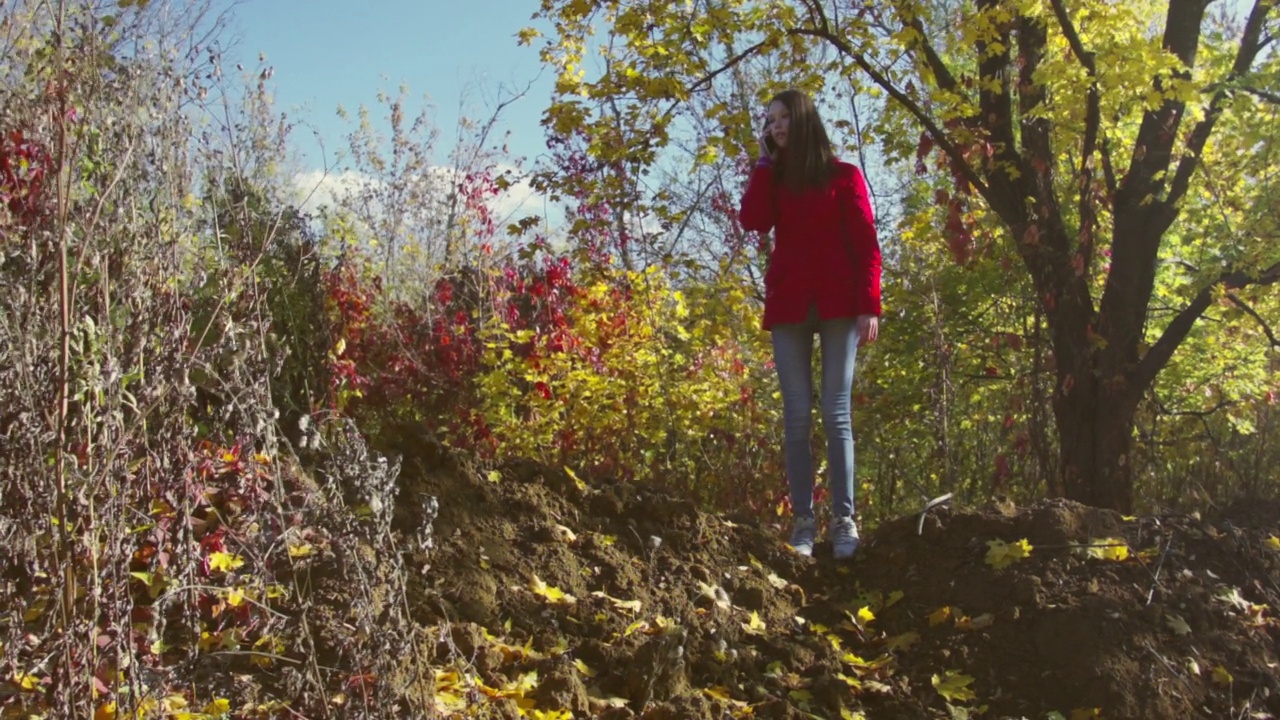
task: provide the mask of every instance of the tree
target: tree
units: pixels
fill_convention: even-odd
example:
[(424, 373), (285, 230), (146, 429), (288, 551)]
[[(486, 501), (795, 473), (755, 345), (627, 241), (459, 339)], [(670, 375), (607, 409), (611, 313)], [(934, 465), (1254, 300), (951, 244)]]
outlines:
[[(542, 55), (562, 73), (546, 121), (551, 129), (586, 125), (597, 156), (649, 164), (677, 130), (689, 100), (753, 63), (771, 63), (775, 74), (759, 88), (758, 103), (785, 85), (881, 95), (887, 102), (879, 119), (858, 140), (878, 139), (888, 158), (948, 175), (953, 188), (938, 199), (952, 210), (945, 234), (964, 234), (975, 213), (994, 217), (1021, 260), (1047, 322), (1057, 383), (1052, 401), (1059, 442), (1061, 483), (1067, 498), (1128, 511), (1134, 502), (1130, 457), (1136, 412), (1153, 382), (1210, 307), (1240, 300), (1228, 290), (1271, 285), (1280, 279), (1280, 246), (1274, 209), (1276, 160), (1263, 143), (1266, 121), (1274, 122), (1280, 90), (1280, 62), (1272, 45), (1280, 28), (1276, 0), (1210, 10), (1213, 0), (1172, 0), (1114, 3), (1097, 0), (893, 0), (889, 2), (706, 0), (669, 4), (615, 0), (544, 0), (539, 17), (556, 28)], [(725, 129), (710, 145), (734, 155), (752, 152), (752, 109), (722, 104), (708, 111)], [(604, 72), (588, 80), (582, 64), (598, 43), (606, 59)], [(627, 118), (625, 137), (617, 137), (618, 116)]]

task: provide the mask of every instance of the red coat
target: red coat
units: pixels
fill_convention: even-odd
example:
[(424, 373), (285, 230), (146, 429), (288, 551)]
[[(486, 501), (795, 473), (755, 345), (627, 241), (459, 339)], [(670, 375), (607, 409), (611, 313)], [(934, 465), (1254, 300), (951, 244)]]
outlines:
[(779, 323), (804, 322), (810, 307), (815, 305), (819, 319), (880, 314), (881, 255), (865, 180), (856, 166), (839, 161), (828, 187), (796, 194), (774, 178), (773, 167), (757, 166), (752, 173), (741, 204), (739, 219), (745, 230), (763, 232), (776, 229), (774, 246), (765, 280), (766, 294), (763, 325), (766, 330)]

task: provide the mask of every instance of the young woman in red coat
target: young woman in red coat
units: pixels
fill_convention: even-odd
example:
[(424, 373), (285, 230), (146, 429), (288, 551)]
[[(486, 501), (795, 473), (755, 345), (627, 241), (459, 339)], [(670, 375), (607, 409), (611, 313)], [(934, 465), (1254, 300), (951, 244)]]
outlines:
[(774, 230), (774, 245), (765, 279), (766, 292), (763, 325), (771, 334), (784, 411), (784, 454), (794, 520), (789, 544), (799, 553), (811, 556), (817, 534), (813, 504), (814, 470), (810, 449), (812, 398), (812, 358), (815, 332), (821, 343), (821, 400), (823, 425), (827, 441), (828, 480), (833, 519), (828, 531), (836, 559), (851, 558), (859, 543), (854, 516), (854, 446), (851, 419), (851, 391), (858, 346), (876, 341), (880, 306), (881, 255), (865, 180), (856, 166), (834, 159), (832, 147), (811, 97), (791, 89), (776, 96), (768, 105), (768, 120), (760, 139), (761, 153), (741, 202), (740, 221), (745, 229), (765, 233)]

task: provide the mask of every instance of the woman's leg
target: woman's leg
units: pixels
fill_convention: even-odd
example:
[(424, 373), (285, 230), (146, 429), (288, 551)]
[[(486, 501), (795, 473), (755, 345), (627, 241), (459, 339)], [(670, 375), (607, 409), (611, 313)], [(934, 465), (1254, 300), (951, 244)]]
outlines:
[(791, 499), (793, 515), (800, 518), (813, 516), (813, 463), (811, 451), (812, 374), (813, 326), (807, 323), (775, 325), (772, 331), (774, 359), (783, 401), (784, 431), (784, 458)]
[(838, 318), (819, 323), (822, 357), (822, 415), (827, 448), (828, 486), (831, 495), (833, 519), (852, 517), (854, 509), (854, 443), (851, 419), (851, 393), (859, 338), (856, 321), (852, 318)]

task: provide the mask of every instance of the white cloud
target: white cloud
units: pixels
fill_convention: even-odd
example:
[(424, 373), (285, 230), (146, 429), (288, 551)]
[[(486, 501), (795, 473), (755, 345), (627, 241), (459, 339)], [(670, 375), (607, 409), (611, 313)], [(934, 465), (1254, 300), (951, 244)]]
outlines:
[[(349, 197), (363, 190), (376, 189), (382, 181), (353, 170), (330, 172), (314, 170), (296, 174), (293, 178), (293, 199), (303, 211), (316, 211), (323, 207), (336, 207), (340, 198)], [(512, 185), (489, 200), (488, 205), (499, 225), (504, 225), (530, 215), (544, 216), (549, 224), (556, 225), (563, 220), (563, 212), (534, 189), (527, 177), (522, 177), (514, 166), (501, 165), (496, 168), (497, 173), (509, 173), (516, 178)], [(433, 185), (437, 186), (443, 200), (458, 172), (453, 167), (433, 166), (428, 171)]]

